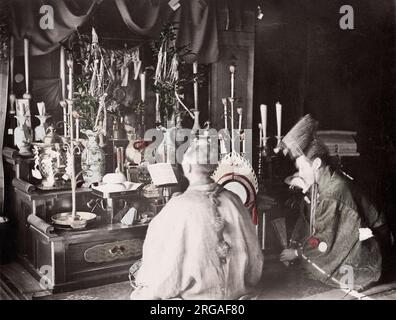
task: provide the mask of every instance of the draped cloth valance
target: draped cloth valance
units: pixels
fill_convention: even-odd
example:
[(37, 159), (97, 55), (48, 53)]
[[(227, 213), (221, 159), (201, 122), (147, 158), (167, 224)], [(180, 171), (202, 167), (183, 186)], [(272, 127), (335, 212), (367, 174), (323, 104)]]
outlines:
[[(80, 26), (87, 20), (98, 0), (88, 0), (78, 1), (79, 5), (73, 5), (76, 1), (64, 0), (15, 0), (10, 1), (11, 11), (11, 30), (16, 40), (16, 55), (23, 55), (22, 41), (17, 41), (27, 37), (30, 39), (30, 55), (40, 55), (49, 53), (59, 47), (59, 43), (69, 37)], [(40, 26), (40, 20), (44, 14), (40, 13), (40, 8), (44, 5), (48, 5), (53, 8), (54, 16), (54, 29), (42, 29)]]
[[(165, 22), (176, 22), (177, 29), (176, 45), (190, 45), (191, 50), (197, 54), (197, 58), (200, 63), (214, 63), (218, 57), (218, 46), (216, 12), (216, 5), (214, 0), (179, 0), (180, 6), (175, 12), (168, 4), (169, 0), (110, 0), (116, 6), (124, 22), (132, 34), (141, 36), (154, 38), (158, 37), (161, 28)], [(94, 11), (95, 6), (100, 4), (103, 0), (14, 0), (9, 2), (11, 7), (11, 24), (12, 32), (16, 40), (16, 55), (22, 55), (22, 39), (28, 36), (31, 40), (30, 55), (40, 55), (49, 53), (59, 47), (59, 42), (66, 39), (82, 25), (83, 25)], [(44, 29), (40, 28), (40, 20), (44, 14), (39, 12), (42, 5), (50, 5), (54, 11), (54, 29)]]

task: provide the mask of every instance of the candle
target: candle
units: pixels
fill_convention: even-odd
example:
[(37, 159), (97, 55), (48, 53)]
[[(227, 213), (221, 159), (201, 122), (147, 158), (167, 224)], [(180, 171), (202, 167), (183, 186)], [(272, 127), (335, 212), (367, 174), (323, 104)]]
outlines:
[(24, 55), (25, 73), (25, 79), (26, 91), (24, 95), (22, 96), (26, 99), (31, 99), (31, 96), (29, 92), (29, 39), (25, 38), (24, 39)]
[(265, 213), (263, 213), (262, 224), (262, 250), (266, 249), (265, 248), (265, 244), (266, 228), (266, 217)]
[(145, 92), (146, 88), (145, 90), (146, 73), (145, 72), (141, 72), (143, 73), (140, 73), (141, 92), (141, 99), (144, 103), (145, 99)]
[(69, 124), (69, 133), (71, 141), (72, 141), (74, 137), (73, 122), (73, 104), (71, 100), (69, 100), (68, 102)]
[(193, 87), (194, 85), (194, 106), (197, 111), (198, 109), (198, 82), (196, 76), (197, 78), (198, 70), (198, 63), (194, 61), (193, 66), (194, 82)]
[(63, 118), (64, 132), (64, 136), (67, 137), (68, 133), (67, 120), (68, 122), (67, 109), (67, 104), (65, 100), (60, 101), (60, 103), (63, 110)]
[(69, 87), (68, 98), (69, 100), (73, 99), (73, 61), (71, 57), (70, 57), (67, 62), (67, 63), (69, 70)]
[[(14, 83), (14, 38), (12, 35), (10, 38), (10, 94), (9, 98), (10, 106), (9, 114), (11, 115), (15, 115), (15, 105), (16, 97), (13, 91)], [(14, 130), (11, 128), (7, 129), (10, 130)]]
[(120, 173), (121, 171), (121, 150), (118, 146), (116, 149), (116, 156), (117, 168), (117, 172)]
[[(10, 36), (10, 80), (11, 78), (10, 85), (10, 93), (13, 94), (14, 80), (14, 37), (12, 36)], [(12, 107), (13, 109), (13, 106)]]
[(65, 50), (63, 46), (61, 46), (60, 49), (60, 70), (61, 88), (62, 95), (61, 99), (63, 100), (66, 99), (66, 85), (65, 66)]
[(220, 143), (220, 153), (223, 154), (227, 153), (226, 145), (224, 139), (225, 138), (221, 138)]
[(222, 100), (224, 108), (224, 117), (225, 125), (224, 127), (227, 131), (228, 127), (228, 120), (227, 116), (228, 118), (227, 107), (227, 99), (223, 98)]
[(263, 146), (267, 145), (266, 144), (266, 139), (267, 121), (267, 106), (263, 104), (260, 105), (261, 116), (262, 134)]
[(45, 103), (43, 102), (38, 102), (37, 104), (38, 112), (40, 116), (44, 116), (46, 114)]
[(156, 123), (161, 123), (160, 108), (160, 97), (159, 93), (156, 93), (156, 102), (155, 106), (156, 116)]
[(277, 127), (277, 136), (279, 140), (281, 136), (281, 126), (282, 110), (282, 106), (278, 101), (276, 104), (276, 109)]
[(124, 147), (121, 147), (120, 150), (120, 162), (121, 172), (124, 173), (124, 161), (125, 163), (124, 156)]
[(79, 141), (79, 134), (80, 128), (79, 119), (77, 116), (76, 121), (76, 140)]
[(234, 99), (232, 98), (230, 98), (231, 114), (231, 143), (232, 153), (234, 150), (234, 145), (235, 141), (234, 136)]
[(235, 67), (234, 65), (230, 65), (229, 69), (231, 74), (231, 98), (234, 98), (234, 94), (235, 78)]
[(56, 153), (57, 157), (56, 160), (57, 158), (57, 166), (59, 169), (61, 165), (60, 160), (60, 153), (58, 152)]
[(239, 116), (238, 129), (240, 133), (242, 130), (242, 108), (237, 108), (237, 112)]
[(263, 145), (263, 141), (262, 128), (262, 124), (260, 123), (258, 124), (259, 130), (259, 147), (261, 148)]

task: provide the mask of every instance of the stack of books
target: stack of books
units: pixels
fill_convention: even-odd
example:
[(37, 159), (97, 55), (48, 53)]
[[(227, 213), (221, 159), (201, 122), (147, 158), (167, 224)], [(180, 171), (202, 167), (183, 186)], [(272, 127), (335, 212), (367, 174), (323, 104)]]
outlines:
[(322, 140), (328, 148), (332, 157), (336, 155), (341, 156), (358, 156), (360, 155), (357, 149), (357, 144), (355, 140), (356, 132), (352, 131), (346, 131), (331, 130), (327, 131), (318, 131), (317, 134), (318, 138)]

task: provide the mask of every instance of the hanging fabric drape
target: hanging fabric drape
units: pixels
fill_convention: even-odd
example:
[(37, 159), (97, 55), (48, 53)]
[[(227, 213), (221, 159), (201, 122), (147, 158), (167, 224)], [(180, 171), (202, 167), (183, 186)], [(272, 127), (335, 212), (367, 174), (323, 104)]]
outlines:
[(131, 31), (140, 36), (157, 37), (163, 25), (167, 22), (175, 22), (177, 29), (177, 33), (176, 42), (177, 46), (184, 46), (189, 45), (192, 52), (197, 55), (189, 57), (191, 63), (198, 58), (199, 63), (212, 63), (218, 60), (218, 39), (216, 18), (215, 3), (213, 0), (198, 0), (180, 1), (181, 6), (174, 12), (168, 4), (169, 0), (159, 0), (155, 1), (141, 0), (130, 1), (124, 0), (115, 0), (118, 9), (123, 20)]
[[(198, 56), (189, 56), (190, 62), (197, 60), (201, 63), (212, 63), (218, 60), (218, 42), (216, 12), (216, 4), (214, 0), (180, 0), (180, 7), (174, 11), (170, 6), (167, 0), (114, 0), (114, 4), (117, 8), (126, 26), (136, 35), (151, 38), (157, 38), (164, 24), (168, 22), (175, 22), (178, 29), (176, 44), (180, 46), (187, 46)], [(23, 55), (21, 40), (25, 37), (30, 37), (30, 55), (41, 55), (49, 53), (59, 47), (59, 43), (67, 38), (90, 17), (96, 4), (100, 4), (103, 0), (12, 0), (10, 4), (11, 17), (10, 21), (12, 32), (16, 40), (15, 47), (15, 55)], [(54, 28), (48, 29), (42, 28), (42, 20), (46, 11), (39, 12), (45, 4), (53, 9)]]
[[(80, 26), (85, 22), (90, 15), (96, 3), (100, 2), (100, 0), (44, 0), (31, 0), (27, 1), (23, 0), (14, 0), (10, 2), (11, 19), (10, 20), (12, 32), (16, 40), (15, 49), (16, 55), (23, 55), (22, 41), (24, 37), (30, 38), (30, 55), (40, 55), (49, 53), (59, 47), (59, 43), (69, 37)], [(53, 10), (53, 28), (49, 29), (42, 28), (43, 25), (41, 20), (47, 11), (40, 13), (40, 9), (45, 5), (50, 6)]]

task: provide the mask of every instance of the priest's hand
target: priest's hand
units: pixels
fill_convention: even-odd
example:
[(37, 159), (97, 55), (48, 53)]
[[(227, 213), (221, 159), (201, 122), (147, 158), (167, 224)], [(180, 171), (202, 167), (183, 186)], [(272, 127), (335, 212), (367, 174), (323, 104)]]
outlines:
[(280, 257), (280, 261), (283, 262), (287, 261), (291, 261), (295, 260), (298, 256), (296, 250), (294, 249), (284, 249), (281, 254)]

